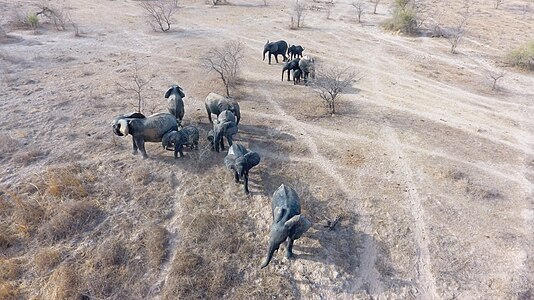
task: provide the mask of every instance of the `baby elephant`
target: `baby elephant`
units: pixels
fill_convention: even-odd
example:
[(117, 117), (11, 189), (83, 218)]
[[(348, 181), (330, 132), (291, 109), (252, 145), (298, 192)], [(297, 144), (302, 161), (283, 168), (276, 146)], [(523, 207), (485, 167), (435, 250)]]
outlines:
[(295, 85), (299, 84), (301, 79), (302, 73), (302, 71), (298, 68), (295, 70), (293, 70), (293, 77), (294, 85)]
[(169, 150), (174, 144), (174, 157), (177, 158), (179, 153), (182, 158), (184, 156), (182, 150), (185, 145), (192, 149), (198, 148), (199, 131), (196, 127), (192, 126), (187, 126), (178, 131), (174, 130), (167, 133), (163, 136), (162, 140), (162, 144), (163, 148)]
[(247, 150), (243, 145), (235, 143), (230, 147), (227, 155), (224, 160), (226, 167), (234, 171), (235, 181), (238, 184), (241, 178), (244, 183), (244, 190), (246, 194), (250, 194), (248, 187), (248, 178), (249, 170), (260, 163), (260, 156), (255, 152)]

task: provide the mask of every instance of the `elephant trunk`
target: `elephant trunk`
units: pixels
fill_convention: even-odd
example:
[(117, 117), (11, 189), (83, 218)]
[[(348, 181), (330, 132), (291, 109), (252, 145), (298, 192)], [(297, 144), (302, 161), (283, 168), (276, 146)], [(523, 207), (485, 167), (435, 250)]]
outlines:
[(261, 267), (262, 268), (266, 267), (270, 262), (271, 258), (272, 259), (274, 252), (276, 249), (274, 243), (270, 242), (269, 245), (268, 251), (267, 255), (262, 264)]

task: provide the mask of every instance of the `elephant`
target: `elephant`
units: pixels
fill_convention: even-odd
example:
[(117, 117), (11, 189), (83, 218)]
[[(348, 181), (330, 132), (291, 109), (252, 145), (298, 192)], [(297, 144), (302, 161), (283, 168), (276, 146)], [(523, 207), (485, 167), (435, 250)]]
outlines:
[(273, 224), (271, 225), (268, 249), (267, 255), (260, 268), (266, 267), (270, 262), (274, 253), (283, 242), (287, 240), (285, 257), (293, 257), (292, 249), (294, 241), (302, 236), (312, 225), (310, 221), (301, 215), (299, 197), (294, 189), (283, 184), (274, 192), (272, 199), (272, 206)]
[(296, 58), (290, 61), (286, 62), (285, 61), (282, 71), (282, 80), (283, 82), (284, 73), (287, 69), (287, 81), (290, 81), (290, 71), (294, 70), (299, 69), (299, 64), (300, 58)]
[(299, 67), (298, 69), (294, 70), (293, 70), (292, 74), (293, 72), (293, 77), (294, 85), (299, 84), (301, 79), (302, 73), (302, 72)]
[(119, 115), (114, 118), (111, 125), (112, 125), (114, 133), (119, 136), (127, 136), (129, 133), (132, 137), (133, 149), (131, 154), (137, 154), (138, 148), (141, 152), (144, 159), (148, 157), (144, 146), (145, 142), (161, 142), (164, 134), (173, 130), (177, 130), (177, 120), (174, 115), (167, 113), (159, 113), (146, 117), (140, 113), (130, 113), (132, 114)]
[(190, 149), (198, 148), (199, 131), (196, 127), (192, 126), (187, 126), (178, 131), (174, 130), (167, 133), (163, 136), (162, 140), (162, 144), (163, 148), (169, 150), (170, 147), (174, 145), (174, 156), (176, 159), (179, 152), (181, 158), (184, 156), (182, 150), (184, 146), (189, 146)]
[(307, 83), (308, 77), (310, 77), (315, 80), (315, 63), (314, 59), (308, 56), (305, 56), (300, 59), (299, 64), (299, 68), (301, 69), (303, 78), (305, 83)]
[(264, 45), (263, 56), (263, 62), (265, 59), (265, 55), (268, 51), (269, 53), (269, 64), (271, 64), (271, 55), (274, 55), (277, 64), (278, 62), (277, 56), (282, 54), (283, 58), (283, 62), (287, 60), (286, 53), (288, 46), (286, 42), (282, 40), (279, 41), (273, 42), (266, 41), (268, 42)]
[(223, 137), (227, 137), (226, 138), (230, 147), (233, 143), (233, 135), (238, 132), (238, 128), (235, 122), (235, 117), (232, 112), (226, 110), (220, 113), (215, 123), (214, 121), (213, 128), (213, 140), (214, 150), (219, 153), (219, 149), (225, 150)]
[(305, 49), (302, 46), (298, 45), (292, 45), (288, 47), (287, 54), (290, 59), (293, 59), (298, 57), (302, 57), (302, 53)]
[(205, 100), (205, 105), (209, 120), (212, 125), (213, 123), (211, 113), (215, 114), (218, 116), (222, 111), (227, 110), (233, 113), (237, 119), (236, 125), (238, 125), (241, 117), (240, 112), (240, 108), (238, 103), (228, 98), (218, 94), (214, 93), (210, 93)]
[(234, 171), (235, 182), (239, 183), (240, 179), (242, 179), (244, 184), (244, 190), (246, 194), (250, 194), (248, 187), (248, 178), (249, 170), (260, 163), (260, 157), (258, 153), (251, 151), (247, 150), (243, 145), (236, 143), (231, 145), (228, 151), (228, 153), (224, 160), (226, 167)]
[(165, 94), (165, 97), (168, 101), (168, 109), (169, 113), (175, 116), (180, 125), (185, 112), (184, 107), (183, 98), (185, 98), (185, 94), (183, 92), (182, 88), (177, 85), (172, 85)]

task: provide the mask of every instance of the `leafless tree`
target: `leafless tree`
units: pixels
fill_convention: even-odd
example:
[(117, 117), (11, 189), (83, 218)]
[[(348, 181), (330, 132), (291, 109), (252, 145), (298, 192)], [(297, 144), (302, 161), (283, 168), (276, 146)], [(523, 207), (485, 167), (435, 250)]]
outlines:
[(172, 17), (178, 10), (178, 0), (144, 0), (139, 2), (139, 6), (145, 10), (152, 21), (148, 23), (157, 31), (158, 26), (162, 32), (167, 32), (171, 27), (171, 22)]
[[(214, 6), (220, 4), (224, 3), (225, 5), (227, 2), (227, 0), (211, 0), (211, 1)], [(266, 2), (266, 0), (263, 1)]]
[(81, 36), (80, 33), (78, 24), (74, 22), (70, 16), (70, 14), (67, 18), (67, 20), (69, 24), (73, 27), (74, 32), (74, 36), (76, 37), (80, 37)]
[(499, 6), (505, 1), (503, 0), (494, 0), (493, 3), (494, 3), (494, 7), (495, 9), (499, 9)]
[(137, 97), (138, 107), (137, 111), (140, 113), (142, 112), (142, 103), (143, 105), (142, 97), (142, 93), (145, 87), (150, 81), (150, 79), (146, 80), (140, 77), (139, 73), (139, 69), (138, 65), (135, 65), (134, 72), (132, 76), (130, 77), (132, 81), (130, 84), (125, 84), (117, 83), (117, 85), (125, 90), (132, 91), (136, 93)]
[(457, 53), (456, 49), (460, 41), (464, 34), (464, 28), (468, 20), (468, 15), (466, 14), (462, 14), (461, 18), (457, 25), (451, 29), (451, 30), (447, 36), (447, 38), (451, 46), (450, 50), (452, 54), (456, 54)]
[(365, 8), (365, 5), (362, 0), (358, 0), (353, 2), (352, 1), (352, 5), (356, 10), (357, 15), (358, 19), (358, 22), (361, 23), (361, 17), (364, 12)]
[(37, 11), (36, 15), (42, 15), (47, 19), (53, 23), (57, 31), (64, 31), (66, 28), (67, 21), (68, 17), (68, 15), (62, 7), (58, 7), (50, 6), (43, 2), (44, 3), (38, 6), (42, 10), (38, 12)]
[(490, 71), (487, 76), (493, 80), (492, 89), (492, 91), (496, 89), (497, 89), (497, 84), (498, 80), (502, 79), (503, 78), (505, 74), (504, 71), (494, 72)]
[(348, 67), (343, 68), (339, 67), (326, 67), (320, 69), (315, 79), (312, 84), (319, 97), (322, 99), (329, 113), (334, 114), (336, 113), (335, 107), (336, 101), (339, 97), (339, 95), (351, 87), (353, 83), (357, 82), (362, 78), (357, 78), (358, 74), (352, 69)]
[(202, 65), (210, 72), (216, 72), (220, 77), (226, 89), (227, 96), (230, 97), (230, 88), (236, 85), (240, 68), (240, 64), (243, 58), (243, 47), (240, 41), (230, 41), (219, 47), (211, 48), (205, 56), (201, 58)]
[(291, 28), (293, 29), (297, 29), (303, 26), (303, 23), (305, 15), (306, 9), (306, 5), (301, 1), (303, 0), (296, 0), (296, 1), (293, 7), (293, 11), (291, 17)]
[(370, 0), (370, 1), (373, 5), (373, 14), (376, 14), (377, 8), (381, 1), (382, 0)]

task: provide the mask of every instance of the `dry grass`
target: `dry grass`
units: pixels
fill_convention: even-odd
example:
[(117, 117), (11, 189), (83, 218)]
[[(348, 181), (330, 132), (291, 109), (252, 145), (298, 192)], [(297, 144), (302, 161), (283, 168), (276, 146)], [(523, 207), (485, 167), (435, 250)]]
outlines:
[(42, 273), (41, 274), (49, 271), (57, 265), (59, 264), (62, 258), (61, 253), (57, 248), (47, 247), (41, 249), (37, 252), (33, 258), (33, 264), (38, 272)]
[(62, 265), (53, 272), (49, 278), (44, 288), (43, 293), (43, 299), (78, 299), (80, 293), (79, 280), (78, 273), (74, 264), (71, 263)]
[(5, 259), (0, 259), (0, 270), (2, 270), (2, 272), (0, 272), (0, 280), (8, 281), (17, 280), (20, 275), (22, 271), (21, 261), (17, 259), (11, 259), (3, 260)]
[(47, 171), (45, 178), (46, 189), (47, 193), (55, 197), (65, 197), (77, 199), (87, 197), (88, 193), (84, 184), (84, 180), (81, 168), (76, 166), (67, 167), (52, 168)]
[(12, 160), (18, 164), (23, 166), (27, 166), (31, 164), (40, 158), (44, 157), (45, 153), (35, 149), (30, 150), (21, 152), (17, 152), (14, 156), (13, 154)]
[(62, 207), (58, 207), (58, 212), (54, 215), (38, 229), (38, 236), (41, 241), (52, 242), (56, 242), (69, 237), (82, 233), (82, 232), (91, 228), (99, 222), (102, 211), (90, 202), (71, 202), (69, 203), (65, 203)]
[(20, 299), (19, 296), (19, 291), (17, 287), (12, 283), (4, 282), (0, 281), (0, 299), (7, 300), (15, 300)]
[(148, 262), (151, 268), (156, 269), (160, 267), (163, 261), (167, 258), (168, 254), (167, 248), (169, 241), (169, 232), (165, 228), (160, 225), (152, 224), (145, 231), (143, 239), (144, 244)]
[(4, 133), (0, 133), (0, 159), (9, 158), (13, 152), (17, 150), (20, 145), (19, 141), (15, 139)]

